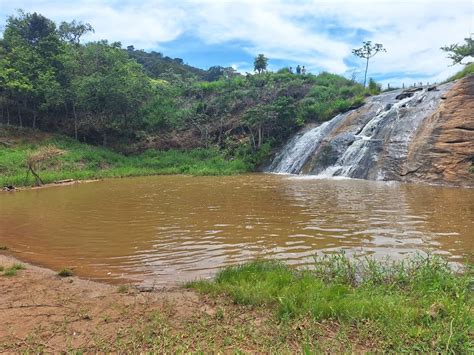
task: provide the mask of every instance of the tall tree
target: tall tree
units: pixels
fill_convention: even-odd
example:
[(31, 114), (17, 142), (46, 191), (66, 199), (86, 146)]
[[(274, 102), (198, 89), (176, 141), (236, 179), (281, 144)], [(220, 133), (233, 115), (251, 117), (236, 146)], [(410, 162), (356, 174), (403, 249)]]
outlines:
[(58, 56), (63, 49), (54, 22), (37, 13), (26, 13), (19, 9), (18, 16), (9, 16), (4, 33), (4, 45), (6, 49), (7, 69), (17, 79), (15, 84), (7, 84), (15, 101), (19, 124), (23, 126), (23, 114), (30, 115), (32, 127), (36, 128), (39, 110), (47, 112), (51, 106), (56, 106), (58, 101), (59, 87), (56, 77), (60, 66)]
[(60, 38), (69, 42), (77, 45), (79, 44), (82, 36), (89, 32), (95, 32), (92, 26), (88, 23), (77, 22), (74, 20), (71, 22), (66, 22), (64, 21), (60, 24), (58, 33), (59, 33)]
[(474, 39), (472, 37), (464, 39), (466, 43), (462, 45), (456, 44), (452, 44), (448, 46), (441, 47), (442, 51), (448, 52), (448, 57), (453, 61), (453, 65), (458, 64), (462, 64), (461, 62), (468, 57), (474, 57)]
[(378, 43), (372, 44), (372, 42), (370, 41), (364, 41), (362, 47), (357, 49), (353, 49), (352, 52), (355, 56), (366, 59), (366, 65), (364, 79), (364, 87), (366, 86), (366, 82), (368, 69), (368, 66), (370, 58), (374, 57), (377, 53), (382, 52), (386, 52), (386, 50), (387, 49), (383, 48), (383, 45)]
[(264, 54), (259, 54), (254, 60), (254, 70), (260, 74), (261, 73), (267, 70), (268, 58), (265, 57)]
[(125, 51), (121, 50), (119, 42), (110, 44), (106, 41), (88, 43), (84, 47), (81, 67), (78, 71), (79, 75), (75, 76), (72, 82), (74, 94), (77, 98), (80, 109), (87, 113), (86, 117), (93, 118), (88, 122), (88, 126), (103, 136), (103, 145), (107, 145), (107, 136), (109, 132), (119, 128), (126, 129), (134, 118), (134, 114), (143, 106), (152, 93), (152, 87), (149, 79), (144, 73), (141, 66), (135, 61), (130, 59)]

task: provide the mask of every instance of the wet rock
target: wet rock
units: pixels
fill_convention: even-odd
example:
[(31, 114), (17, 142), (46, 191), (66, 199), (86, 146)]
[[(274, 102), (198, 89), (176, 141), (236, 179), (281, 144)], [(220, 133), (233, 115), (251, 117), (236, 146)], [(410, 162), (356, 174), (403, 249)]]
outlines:
[(293, 137), (276, 156), (268, 171), (277, 172), (318, 175), (326, 177), (337, 176), (375, 180), (391, 180), (469, 186), (474, 187), (474, 140), (474, 76), (454, 83), (445, 83), (429, 91), (422, 88), (412, 88), (401, 92), (410, 95), (402, 102), (395, 101), (400, 92), (386, 93), (368, 98), (365, 105), (358, 109), (337, 116), (330, 121)]
[(4, 186), (2, 190), (6, 192), (8, 192), (16, 190), (16, 188), (12, 185), (8, 185)]
[(400, 100), (411, 97), (413, 96), (415, 92), (423, 90), (423, 88), (419, 87), (415, 87), (417, 88), (413, 88), (402, 91), (402, 93), (401, 93), (395, 97), (396, 100)]
[(428, 93), (429, 92), (432, 91), (439, 91), (437, 88), (437, 86), (431, 86), (427, 88)]
[(153, 287), (145, 286), (138, 286), (137, 289), (140, 292), (147, 293), (155, 291)]

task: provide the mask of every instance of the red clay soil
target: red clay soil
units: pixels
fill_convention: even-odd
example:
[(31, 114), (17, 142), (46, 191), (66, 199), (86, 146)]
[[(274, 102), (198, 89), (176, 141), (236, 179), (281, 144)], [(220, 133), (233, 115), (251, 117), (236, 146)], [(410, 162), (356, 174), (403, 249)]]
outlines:
[[(22, 263), (27, 267), (13, 276), (0, 275), (0, 353), (39, 352), (103, 351), (138, 352), (148, 351), (157, 352), (196, 351), (228, 353), (238, 350), (248, 353), (261, 352), (300, 352), (303, 344), (307, 345), (317, 344), (319, 351), (363, 351), (373, 347), (369, 344), (360, 344), (350, 330), (341, 331), (338, 324), (330, 321), (317, 323), (304, 319), (281, 325), (268, 308), (235, 305), (227, 297), (208, 297), (183, 288), (177, 288), (154, 292), (141, 292), (133, 287), (119, 287), (86, 280), (75, 277), (61, 278), (53, 271)], [(2, 252), (0, 256), (0, 267), (5, 269), (20, 261)]]

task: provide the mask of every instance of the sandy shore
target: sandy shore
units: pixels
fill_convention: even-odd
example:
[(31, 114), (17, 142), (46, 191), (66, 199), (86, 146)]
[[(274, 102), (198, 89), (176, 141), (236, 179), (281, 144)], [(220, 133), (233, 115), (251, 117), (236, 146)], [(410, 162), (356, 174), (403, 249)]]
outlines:
[[(180, 322), (202, 313), (212, 313), (212, 308), (200, 297), (193, 292), (183, 289), (160, 292), (140, 292), (132, 287), (119, 289), (115, 286), (89, 281), (75, 277), (61, 278), (52, 271), (29, 264), (21, 263), (26, 266), (26, 270), (19, 270), (16, 276), (0, 276), (0, 351), (41, 350), (54, 352), (77, 348), (95, 350), (99, 350), (97, 338), (104, 344), (104, 349), (113, 349), (119, 329), (126, 329), (155, 312), (172, 315), (173, 325), (180, 328)], [(0, 254), (0, 266), (6, 268), (20, 261), (10, 255)]]

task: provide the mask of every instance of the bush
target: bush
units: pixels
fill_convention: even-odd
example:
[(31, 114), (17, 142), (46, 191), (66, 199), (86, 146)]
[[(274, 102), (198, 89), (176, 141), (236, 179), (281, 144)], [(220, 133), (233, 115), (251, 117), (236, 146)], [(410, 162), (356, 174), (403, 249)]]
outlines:
[(70, 277), (74, 276), (74, 275), (73, 271), (67, 268), (65, 268), (63, 269), (58, 272), (58, 276), (63, 277)]

